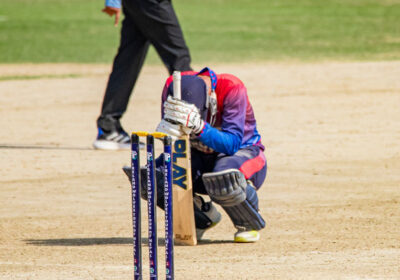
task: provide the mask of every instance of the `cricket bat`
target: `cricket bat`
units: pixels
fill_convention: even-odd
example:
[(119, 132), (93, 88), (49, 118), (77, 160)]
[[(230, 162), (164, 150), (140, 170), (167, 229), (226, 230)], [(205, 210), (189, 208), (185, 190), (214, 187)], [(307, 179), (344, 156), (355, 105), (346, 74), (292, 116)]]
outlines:
[[(173, 229), (176, 244), (191, 245), (197, 245), (196, 229), (195, 226), (194, 211), (191, 168), (191, 157), (189, 135), (184, 135), (173, 143), (172, 147), (173, 159)], [(181, 73), (178, 71), (174, 71), (173, 76), (173, 94), (176, 99), (181, 99)]]

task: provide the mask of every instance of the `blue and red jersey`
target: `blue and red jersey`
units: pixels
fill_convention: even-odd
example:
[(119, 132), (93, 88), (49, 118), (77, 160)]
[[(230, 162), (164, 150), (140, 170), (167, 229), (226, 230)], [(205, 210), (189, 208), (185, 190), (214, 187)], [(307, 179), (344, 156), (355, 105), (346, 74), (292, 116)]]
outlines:
[[(214, 86), (217, 99), (217, 112), (215, 124), (212, 127), (208, 122), (211, 120), (205, 120), (205, 125), (198, 138), (203, 144), (215, 151), (229, 155), (232, 155), (242, 148), (255, 145), (264, 150), (264, 147), (261, 142), (261, 137), (257, 130), (256, 121), (253, 110), (248, 97), (246, 88), (241, 80), (233, 75), (229, 74), (217, 74), (214, 80), (217, 83)], [(162, 95), (162, 105), (167, 98), (168, 87), (172, 83), (173, 79), (171, 75), (167, 80), (164, 87)], [(205, 75), (210, 76), (210, 72), (207, 70), (199, 72), (191, 71), (182, 72), (182, 75)]]

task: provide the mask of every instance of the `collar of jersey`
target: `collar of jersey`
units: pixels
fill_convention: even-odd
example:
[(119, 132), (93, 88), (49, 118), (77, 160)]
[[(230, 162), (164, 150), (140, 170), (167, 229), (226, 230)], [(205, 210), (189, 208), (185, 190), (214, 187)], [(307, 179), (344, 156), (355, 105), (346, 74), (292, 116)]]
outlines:
[(217, 84), (217, 76), (214, 71), (209, 68), (210, 67), (204, 67), (200, 72), (199, 71), (197, 75), (206, 74), (208, 74), (211, 80), (211, 90), (214, 91), (215, 91)]

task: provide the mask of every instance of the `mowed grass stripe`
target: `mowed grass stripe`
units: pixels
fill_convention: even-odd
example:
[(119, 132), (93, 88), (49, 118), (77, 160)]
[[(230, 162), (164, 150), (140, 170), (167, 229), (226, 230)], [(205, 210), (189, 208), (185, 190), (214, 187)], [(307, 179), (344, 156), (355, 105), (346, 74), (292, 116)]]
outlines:
[(20, 80), (27, 80), (46, 79), (59, 79), (74, 78), (78, 78), (83, 76), (84, 75), (72, 74), (61, 74), (57, 75), (16, 75), (4, 76), (0, 76), (0, 81)]
[[(186, 40), (190, 48), (194, 63), (227, 62), (250, 62), (278, 60), (301, 60), (305, 61), (328, 60), (393, 60), (400, 59), (400, 0), (278, 0), (208, 0), (196, 1), (174, 0), (173, 4), (180, 19)], [(101, 62), (111, 63), (119, 42), (119, 28), (113, 27), (113, 20), (100, 12), (104, 1), (92, 0), (70, 0), (66, 1), (52, 0), (3, 0), (0, 9), (0, 63), (29, 62), (80, 62), (84, 63)], [(159, 63), (159, 58), (152, 49), (146, 62)]]

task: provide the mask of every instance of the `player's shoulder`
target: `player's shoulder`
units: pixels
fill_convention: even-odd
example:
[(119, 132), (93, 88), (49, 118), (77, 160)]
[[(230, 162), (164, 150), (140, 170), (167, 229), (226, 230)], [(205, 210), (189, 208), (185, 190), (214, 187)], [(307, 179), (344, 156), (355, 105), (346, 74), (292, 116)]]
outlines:
[(244, 86), (243, 82), (237, 77), (235, 75), (226, 73), (222, 73), (217, 75), (218, 80), (218, 84), (226, 88), (229, 88), (237, 86)]
[(227, 83), (234, 84), (234, 85), (237, 84), (243, 85), (243, 83), (239, 78), (232, 74), (224, 73), (217, 75), (218, 79), (218, 81), (222, 81)]
[(218, 96), (219, 94), (220, 99), (224, 99), (229, 96), (233, 97), (233, 98), (238, 94), (242, 95), (246, 95), (246, 90), (244, 85), (242, 81), (237, 77), (231, 74), (224, 74), (226, 73), (217, 75), (217, 86), (216, 91)]

